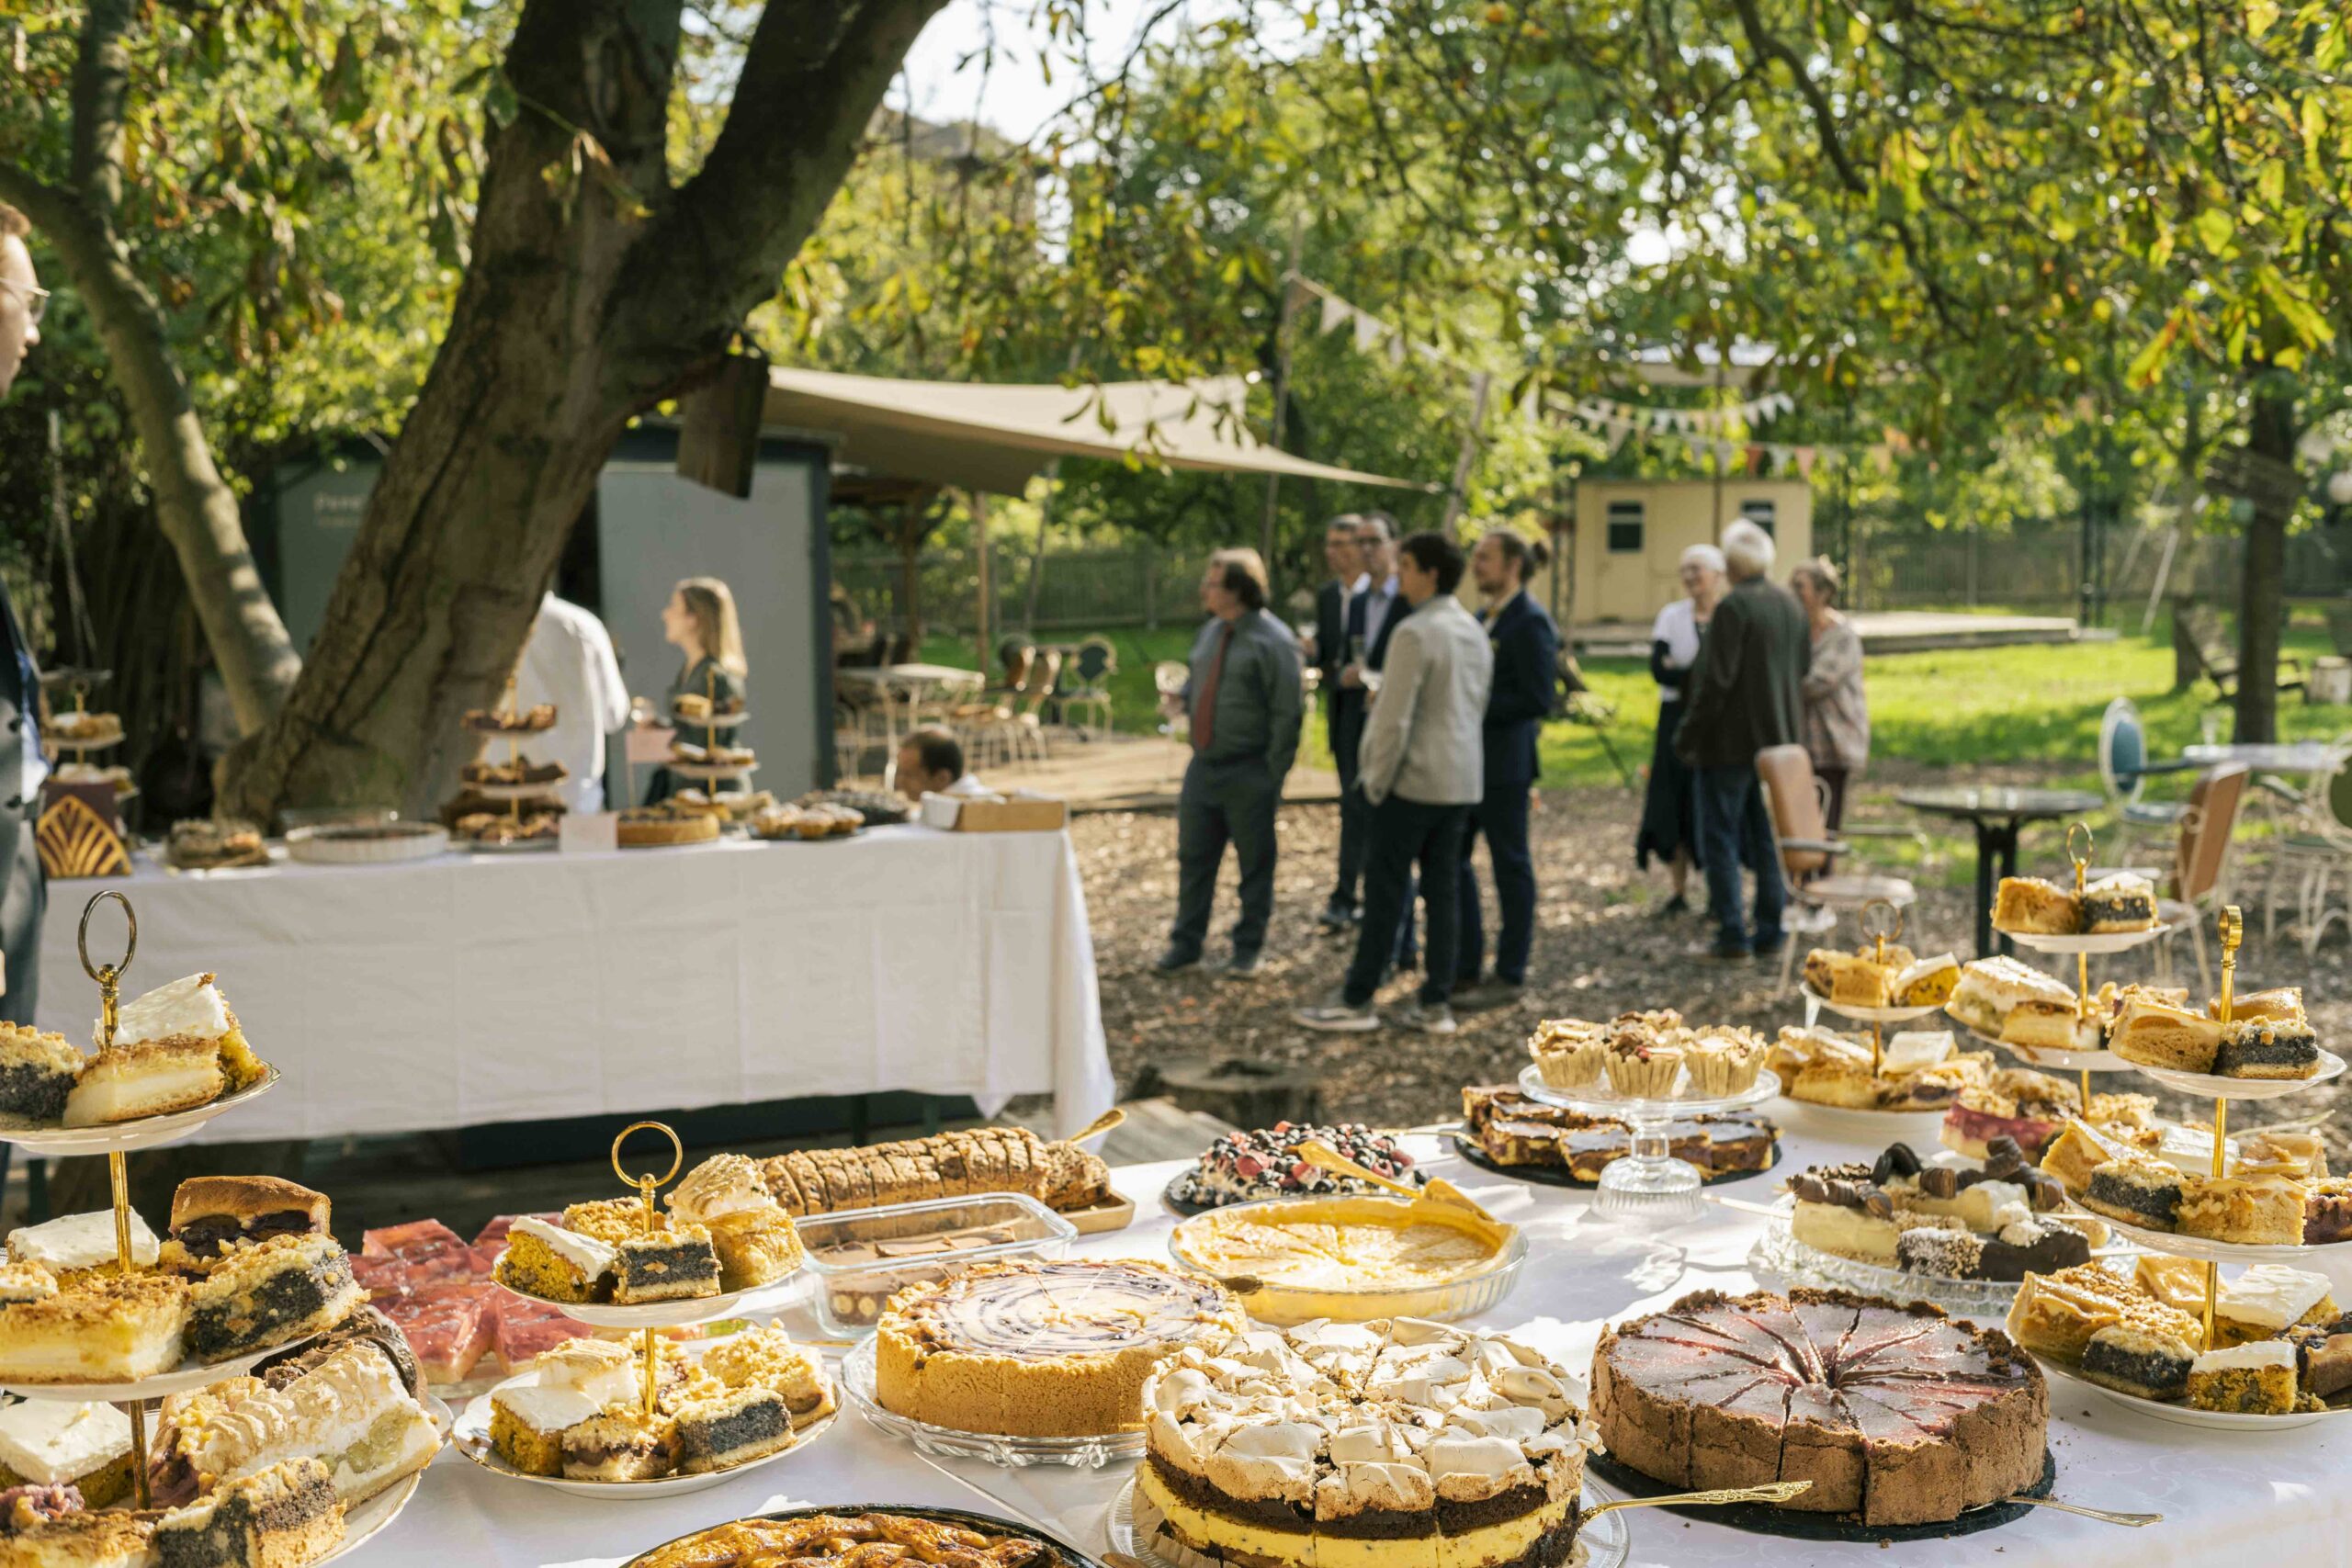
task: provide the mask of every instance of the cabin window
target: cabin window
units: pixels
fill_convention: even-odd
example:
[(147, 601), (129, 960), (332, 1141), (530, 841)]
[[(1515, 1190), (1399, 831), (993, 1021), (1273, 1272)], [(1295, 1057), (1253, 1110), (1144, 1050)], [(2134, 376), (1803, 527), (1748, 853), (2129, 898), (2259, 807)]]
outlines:
[(1742, 502), (1740, 511), (1741, 517), (1761, 528), (1770, 536), (1776, 536), (1776, 503), (1770, 499), (1752, 499)]
[(1606, 517), (1606, 541), (1608, 552), (1611, 554), (1642, 554), (1645, 548), (1645, 502), (1638, 500), (1615, 500), (1608, 502)]

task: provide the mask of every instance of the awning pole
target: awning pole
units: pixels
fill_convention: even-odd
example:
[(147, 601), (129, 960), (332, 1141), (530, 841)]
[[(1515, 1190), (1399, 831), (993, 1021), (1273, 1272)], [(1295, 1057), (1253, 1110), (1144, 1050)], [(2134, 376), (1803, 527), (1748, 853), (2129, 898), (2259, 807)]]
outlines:
[[(1272, 389), (1274, 402), (1272, 419), (1270, 446), (1279, 452), (1284, 433), (1289, 376), (1289, 332), (1303, 247), (1305, 221), (1303, 214), (1294, 217), (1286, 266), (1280, 284)], [(1260, 551), (1271, 582), (1278, 574), (1274, 544), (1281, 474), (1268, 473)]]
[(984, 492), (975, 490), (967, 492), (972, 514), (978, 583), (975, 642), (978, 669), (985, 679), (990, 672), (989, 625), (991, 616), (991, 591), (989, 552), (988, 531), (988, 505)]

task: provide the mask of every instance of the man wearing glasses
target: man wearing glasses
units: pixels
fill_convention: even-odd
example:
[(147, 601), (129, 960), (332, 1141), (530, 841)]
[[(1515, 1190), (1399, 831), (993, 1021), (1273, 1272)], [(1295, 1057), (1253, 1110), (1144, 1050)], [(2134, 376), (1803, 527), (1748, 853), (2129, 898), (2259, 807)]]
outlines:
[[(28, 1025), (33, 1021), (38, 989), (40, 933), (47, 896), (34, 830), (48, 765), (38, 735), (40, 678), (6, 587), (0, 585), (0, 634), (7, 644), (0, 655), (0, 950), (5, 952), (0, 1019)], [(39, 285), (27, 242), (30, 225), (17, 209), (0, 203), (0, 400), (6, 400), (28, 353), (39, 341), (38, 326), (50, 297)]]

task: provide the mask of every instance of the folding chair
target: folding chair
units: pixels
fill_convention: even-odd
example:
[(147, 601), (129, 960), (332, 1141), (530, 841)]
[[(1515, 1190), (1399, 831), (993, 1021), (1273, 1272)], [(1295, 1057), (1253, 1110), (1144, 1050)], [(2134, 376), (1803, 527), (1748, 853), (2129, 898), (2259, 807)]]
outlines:
[(1882, 899), (1906, 912), (1917, 901), (1917, 888), (1905, 878), (1874, 874), (1836, 874), (1838, 859), (1855, 855), (1851, 846), (1826, 829), (1828, 785), (1816, 775), (1804, 747), (1790, 744), (1765, 749), (1758, 754), (1755, 766), (1765, 793), (1776, 852), (1793, 908), (1800, 911), (1800, 918), (1787, 922), (1790, 939), (1783, 946), (1779, 989), (1787, 990), (1793, 976), (1798, 935), (1834, 932), (1839, 912), (1859, 913), (1865, 905)]

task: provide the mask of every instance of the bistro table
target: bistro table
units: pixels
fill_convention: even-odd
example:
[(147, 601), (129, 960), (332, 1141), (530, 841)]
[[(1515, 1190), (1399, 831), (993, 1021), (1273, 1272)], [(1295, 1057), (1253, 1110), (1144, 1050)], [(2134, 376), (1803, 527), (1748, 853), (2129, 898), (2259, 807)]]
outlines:
[(2199, 768), (2242, 762), (2255, 772), (2310, 776), (2334, 772), (2344, 755), (2334, 743), (2314, 740), (2294, 742), (2194, 744), (2183, 748), (2183, 761)]
[(2000, 877), (2015, 875), (2019, 829), (2030, 821), (2080, 817), (2098, 809), (2104, 797), (2086, 790), (1944, 786), (1899, 791), (1898, 803), (1916, 811), (1971, 822), (1976, 833), (1976, 948), (1979, 957), (2012, 951), (2007, 940), (2000, 938), (1997, 949), (1991, 921), (1996, 862)]
[(883, 775), (884, 789), (894, 787), (897, 754), (902, 736), (898, 721), (902, 709), (906, 718), (906, 733), (919, 726), (922, 706), (935, 694), (984, 690), (987, 676), (980, 671), (927, 663), (903, 663), (887, 666), (837, 668), (834, 671), (835, 683), (868, 686), (876, 693), (883, 716), (887, 756)]

